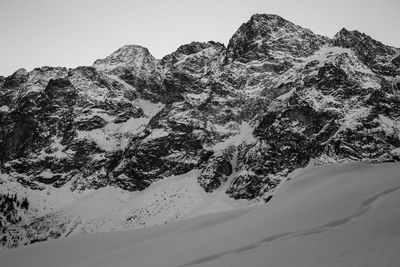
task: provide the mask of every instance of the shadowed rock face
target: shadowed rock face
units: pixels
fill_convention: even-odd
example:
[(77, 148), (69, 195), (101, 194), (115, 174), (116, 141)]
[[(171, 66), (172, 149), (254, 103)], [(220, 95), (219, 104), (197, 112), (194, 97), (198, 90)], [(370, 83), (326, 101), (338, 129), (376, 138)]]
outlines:
[(385, 45), (380, 42), (373, 39), (369, 36), (364, 33), (360, 33), (359, 31), (349, 31), (344, 28), (336, 34), (333, 39), (332, 42), (333, 45), (353, 49), (351, 50), (355, 51), (361, 61), (369, 67), (375, 72), (382, 75), (399, 75), (398, 64), (396, 65), (397, 61), (395, 57), (398, 53), (398, 49)]
[(231, 151), (227, 150), (224, 154), (220, 155), (213, 155), (206, 163), (198, 179), (199, 184), (203, 187), (206, 192), (212, 192), (221, 186), (221, 184), (227, 181), (229, 175), (231, 175), (233, 170), (231, 162), (233, 156)]
[(244, 63), (261, 58), (273, 58), (273, 53), (280, 52), (284, 54), (300, 57), (301, 56), (308, 56), (328, 42), (328, 38), (316, 35), (309, 30), (296, 25), (276, 15), (257, 14), (251, 17), (249, 21), (243, 24), (239, 29), (232, 37), (228, 45), (228, 53), (232, 60), (238, 60)]
[(398, 67), (396, 68), (400, 68), (400, 54), (397, 55), (393, 58), (391, 62), (396, 66)]
[(72, 190), (95, 189), (110, 185), (131, 191), (144, 190), (155, 181), (199, 169), (198, 183), (208, 193), (225, 186), (228, 196), (238, 199), (268, 199), (270, 192), (294, 170), (312, 162), (319, 164), (352, 160), (375, 162), (400, 160), (400, 99), (400, 50), (383, 44), (360, 32), (343, 29), (332, 39), (315, 34), (276, 15), (253, 15), (232, 37), (227, 46), (214, 42), (194, 42), (184, 45), (160, 60), (155, 59), (146, 48), (134, 45), (124, 46), (105, 58), (96, 60), (93, 66), (73, 69), (44, 67), (28, 72), (22, 69), (7, 77), (0, 77), (0, 151), (1, 171), (7, 173), (24, 187), (40, 190), (47, 186), (60, 187), (67, 186)]
[(21, 85), (26, 82), (28, 78), (28, 74), (26, 70), (22, 68), (13, 73), (12, 75), (4, 79), (4, 84), (2, 85), (6, 88), (15, 88)]

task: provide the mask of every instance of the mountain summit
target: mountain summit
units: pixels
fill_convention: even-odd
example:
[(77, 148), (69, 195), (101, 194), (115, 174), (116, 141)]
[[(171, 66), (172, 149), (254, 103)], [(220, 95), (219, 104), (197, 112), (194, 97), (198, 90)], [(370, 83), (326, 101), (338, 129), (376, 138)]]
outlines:
[(278, 186), (293, 177), (293, 172), (308, 165), (354, 161), (374, 163), (400, 160), (400, 49), (385, 45), (360, 32), (343, 29), (331, 39), (316, 34), (276, 15), (258, 15), (253, 16), (234, 33), (227, 46), (216, 42), (194, 42), (183, 45), (174, 52), (159, 60), (154, 58), (145, 47), (134, 45), (124, 46), (105, 58), (96, 60), (92, 66), (83, 66), (74, 69), (43, 67), (31, 71), (19, 70), (9, 77), (0, 77), (0, 153), (1, 169), (0, 206), (1, 246), (12, 247), (59, 237), (161, 224), (181, 218), (270, 200)]
[(242, 25), (229, 41), (228, 49), (233, 59), (237, 58), (246, 61), (250, 61), (262, 57), (268, 57), (271, 51), (276, 52), (280, 52), (287, 55), (298, 56), (307, 56), (314, 52), (322, 45), (328, 42), (328, 38), (316, 35), (309, 30), (296, 25), (276, 15), (257, 15), (252, 16), (250, 20)]
[(94, 66), (100, 69), (103, 68), (103, 70), (110, 70), (120, 66), (130, 67), (137, 71), (148, 71), (154, 67), (157, 61), (150, 53), (147, 48), (141, 46), (135, 45), (125, 45), (114, 52), (110, 55), (103, 59), (99, 59), (94, 62), (93, 66)]

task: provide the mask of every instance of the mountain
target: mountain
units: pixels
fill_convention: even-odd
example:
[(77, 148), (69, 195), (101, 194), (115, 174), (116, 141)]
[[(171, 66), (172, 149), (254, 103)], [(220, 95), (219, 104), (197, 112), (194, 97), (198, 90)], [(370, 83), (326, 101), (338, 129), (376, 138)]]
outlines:
[(194, 42), (184, 45), (160, 60), (154, 58), (146, 48), (135, 45), (124, 46), (105, 58), (96, 60), (92, 66), (69, 69), (58, 67), (42, 67), (29, 72), (21, 68), (9, 77), (0, 77), (0, 150), (1, 173), (0, 200), (1, 244), (7, 248), (60, 237), (81, 235), (90, 232), (109, 231), (155, 225), (210, 212), (236, 208), (269, 201), (275, 191), (299, 169), (311, 165), (354, 161), (376, 163), (400, 160), (400, 49), (385, 45), (360, 32), (343, 29), (331, 39), (315, 34), (276, 15), (258, 15), (253, 16), (234, 33), (227, 46), (216, 42)]

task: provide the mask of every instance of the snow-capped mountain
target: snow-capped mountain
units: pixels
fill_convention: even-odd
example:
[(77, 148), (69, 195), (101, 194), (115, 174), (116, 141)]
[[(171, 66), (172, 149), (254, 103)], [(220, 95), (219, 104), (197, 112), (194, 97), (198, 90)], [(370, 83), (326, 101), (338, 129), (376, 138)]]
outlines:
[(253, 15), (232, 37), (227, 46), (216, 42), (194, 42), (184, 45), (160, 60), (154, 58), (145, 47), (133, 45), (124, 46), (105, 58), (96, 60), (92, 66), (73, 69), (44, 67), (28, 72), (22, 69), (7, 77), (0, 77), (0, 155), (1, 167), (0, 204), (5, 207), (0, 212), (0, 238), (2, 246), (11, 247), (58, 237), (155, 225), (186, 217), (268, 201), (276, 187), (292, 177), (293, 172), (308, 165), (348, 161), (381, 162), (400, 160), (400, 49), (385, 45), (360, 32), (343, 29), (331, 39), (314, 33), (275, 15)]

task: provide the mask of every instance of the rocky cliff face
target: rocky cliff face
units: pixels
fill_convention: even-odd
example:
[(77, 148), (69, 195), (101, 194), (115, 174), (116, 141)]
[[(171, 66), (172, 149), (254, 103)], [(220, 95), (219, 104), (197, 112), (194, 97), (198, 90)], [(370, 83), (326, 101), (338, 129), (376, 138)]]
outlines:
[[(28, 188), (32, 192), (54, 188), (75, 192), (98, 189), (110, 186), (129, 191), (143, 191), (156, 181), (197, 171), (196, 181), (208, 194), (220, 189), (233, 199), (269, 199), (275, 187), (290, 177), (291, 172), (310, 163), (321, 164), (330, 162), (359, 161), (379, 162), (400, 160), (400, 49), (385, 45), (360, 32), (343, 29), (331, 39), (317, 35), (276, 15), (254, 15), (248, 22), (244, 23), (232, 37), (227, 46), (215, 42), (186, 44), (160, 60), (155, 59), (146, 48), (132, 45), (122, 47), (104, 59), (96, 60), (92, 66), (73, 69), (42, 67), (29, 72), (22, 69), (7, 77), (0, 77), (0, 156), (4, 193), (10, 188)], [(26, 229), (27, 240), (32, 242), (38, 232), (46, 238), (67, 235), (67, 218), (58, 219), (58, 229), (40, 229), (38, 222), (50, 223), (55, 216), (26, 210), (19, 224)], [(2, 224), (3, 236), (12, 236), (12, 227)], [(2, 243), (6, 246), (20, 245), (10, 237)]]

